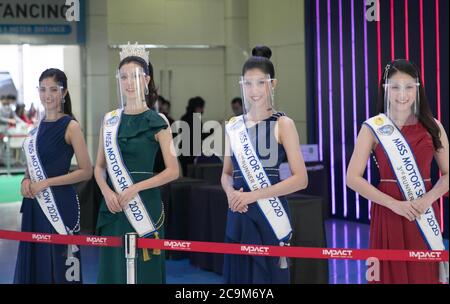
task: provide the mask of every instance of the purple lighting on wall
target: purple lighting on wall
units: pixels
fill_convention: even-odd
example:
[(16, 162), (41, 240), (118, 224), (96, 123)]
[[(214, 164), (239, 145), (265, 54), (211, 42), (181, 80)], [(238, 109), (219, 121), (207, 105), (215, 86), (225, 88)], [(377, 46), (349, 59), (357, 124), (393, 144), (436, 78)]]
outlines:
[(327, 0), (327, 8), (328, 30), (328, 67), (329, 97), (329, 128), (330, 150), (330, 163), (331, 185), (332, 213), (333, 215), (336, 214), (336, 209), (335, 186), (335, 175), (334, 168), (335, 170), (334, 149), (334, 140), (333, 136), (334, 132), (333, 109), (333, 97), (332, 74), (332, 56), (331, 23), (331, 0)]
[[(369, 58), (368, 53), (367, 25), (366, 12), (365, 0), (362, 0), (363, 4), (363, 13), (364, 35), (364, 68), (365, 90), (365, 108), (366, 120), (369, 119), (370, 114), (369, 103), (369, 89), (368, 58)], [(370, 184), (371, 182), (371, 167), (370, 158), (367, 164), (367, 179)], [(368, 217), (370, 220), (370, 207), (371, 203), (372, 202), (368, 201)]]
[(316, 51), (317, 59), (317, 92), (318, 118), (319, 140), (319, 160), (323, 162), (323, 132), (322, 109), (322, 92), (321, 58), (320, 24), (320, 11), (319, 0), (316, 0), (316, 43), (317, 53)]
[[(354, 144), (356, 144), (357, 136), (357, 108), (356, 85), (356, 71), (355, 48), (355, 29), (354, 6), (354, 0), (351, 0), (351, 25), (352, 47), (352, 90), (353, 112), (353, 128)], [(356, 219), (360, 219), (360, 207), (359, 194), (355, 192), (356, 217)]]
[(340, 99), (341, 133), (342, 165), (343, 206), (343, 213), (344, 217), (347, 217), (347, 197), (346, 174), (346, 146), (345, 123), (345, 106), (344, 75), (344, 70), (343, 47), (343, 39), (342, 16), (342, 0), (339, 0), (339, 49), (340, 71)]

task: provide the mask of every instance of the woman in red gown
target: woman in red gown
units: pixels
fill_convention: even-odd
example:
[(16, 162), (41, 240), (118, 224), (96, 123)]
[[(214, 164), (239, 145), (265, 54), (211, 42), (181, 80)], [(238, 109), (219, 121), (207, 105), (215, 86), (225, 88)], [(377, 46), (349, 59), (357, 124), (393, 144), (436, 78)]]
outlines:
[[(370, 249), (390, 249), (429, 250), (416, 221), (431, 205), (439, 223), (440, 213), (437, 200), (449, 190), (448, 172), (449, 154), (449, 147), (447, 135), (440, 122), (433, 118), (416, 66), (406, 60), (395, 60), (387, 66), (380, 86), (378, 102), (378, 113), (385, 113), (385, 83), (389, 81), (401, 83), (413, 83), (418, 80), (418, 94), (401, 94), (397, 96), (391, 97), (391, 108), (396, 108), (399, 112), (395, 119), (390, 118), (398, 127), (414, 153), (418, 168), (425, 183), (427, 193), (419, 199), (412, 201), (406, 201), (401, 191), (384, 150), (368, 126), (363, 124), (356, 143), (354, 151), (347, 170), (347, 185), (364, 197), (372, 201), (370, 235)], [(439, 283), (439, 263), (433, 262), (414, 262), (380, 261), (379, 279), (368, 283), (401, 284), (435, 284)], [(380, 174), (380, 182), (377, 188), (372, 185), (363, 177), (367, 162), (373, 150)], [(430, 171), (433, 157), (436, 161), (443, 175), (433, 187), (430, 178)]]

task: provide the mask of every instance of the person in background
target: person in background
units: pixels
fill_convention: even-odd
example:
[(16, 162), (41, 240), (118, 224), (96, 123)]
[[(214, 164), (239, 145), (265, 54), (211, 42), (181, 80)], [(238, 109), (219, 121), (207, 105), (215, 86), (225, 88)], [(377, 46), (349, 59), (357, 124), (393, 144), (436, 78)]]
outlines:
[(11, 106), (15, 101), (15, 97), (11, 95), (2, 95), (0, 98), (0, 164), (4, 164), (8, 162), (4, 159), (6, 152), (6, 145), (3, 140), (9, 127), (15, 126), (16, 122), (14, 116), (14, 112)]
[(234, 116), (238, 116), (243, 114), (243, 110), (242, 99), (241, 97), (234, 97), (231, 102), (231, 106)]
[(171, 106), (171, 102), (163, 97), (164, 96), (159, 95), (158, 98), (158, 104), (159, 110), (158, 108), (159, 113), (164, 114), (168, 121), (171, 126), (174, 121), (174, 120), (170, 115)]
[(14, 117), (14, 112), (12, 108), (12, 106), (15, 102), (16, 101), (16, 97), (12, 95), (4, 95), (0, 97), (0, 123), (2, 126), (15, 125), (16, 121)]
[(26, 124), (33, 124), (33, 121), (26, 115), (25, 106), (24, 104), (19, 104), (15, 106), (17, 107), (16, 108), (15, 113), (17, 118), (21, 121)]
[(34, 103), (32, 103), (27, 115), (30, 120), (34, 122), (37, 120), (37, 111), (34, 105)]
[(205, 100), (199, 96), (189, 98), (188, 105), (186, 108), (186, 113), (182, 116), (180, 120), (186, 122), (189, 126), (189, 137), (185, 136), (181, 142), (181, 146), (179, 148), (183, 150), (183, 142), (189, 139), (189, 155), (180, 155), (179, 159), (184, 176), (187, 176), (188, 166), (189, 164), (193, 164), (196, 157), (201, 155), (194, 155), (194, 152), (201, 151), (201, 145), (203, 140), (207, 137), (212, 134), (212, 132), (206, 133), (202, 132), (200, 136), (195, 138), (201, 138), (200, 145), (200, 147), (194, 147), (194, 132), (199, 132), (194, 127), (194, 120), (196, 125), (200, 126), (200, 133), (203, 125), (201, 117), (202, 113), (203, 114), (205, 106)]

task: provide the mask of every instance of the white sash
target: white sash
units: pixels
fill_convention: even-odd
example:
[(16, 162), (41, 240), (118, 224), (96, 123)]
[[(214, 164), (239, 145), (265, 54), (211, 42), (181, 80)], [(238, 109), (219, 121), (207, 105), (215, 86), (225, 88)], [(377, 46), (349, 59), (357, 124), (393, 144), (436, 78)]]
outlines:
[[(121, 108), (105, 114), (103, 135), (104, 149), (108, 173), (116, 192), (118, 193), (122, 192), (132, 185), (133, 185), (133, 181), (122, 158), (117, 140), (117, 136), (120, 124), (122, 111)], [(128, 206), (124, 210), (128, 220), (140, 237), (144, 237), (152, 234), (156, 231), (156, 227), (154, 223), (146, 209), (142, 199), (138, 193), (128, 204)]]
[[(399, 130), (387, 116), (383, 114), (371, 118), (364, 122), (372, 131), (383, 148), (386, 155), (394, 172), (399, 186), (405, 199), (409, 201), (415, 200), (423, 196), (426, 192), (425, 184), (415, 159), (415, 156), (407, 141)], [(445, 250), (440, 228), (432, 207), (431, 207), (416, 221), (426, 243), (431, 250)], [(440, 282), (448, 282), (448, 262), (440, 262)]]
[[(227, 135), (229, 135), (231, 148), (249, 189), (252, 191), (271, 186), (270, 181), (250, 140), (242, 115), (231, 119), (226, 126)], [(265, 217), (281, 245), (288, 242), (292, 233), (291, 225), (287, 214), (281, 202), (278, 197), (274, 197), (267, 199), (261, 199), (256, 202)]]
[[(29, 132), (29, 133), (23, 144), (24, 150), (26, 156), (28, 171), (30, 179), (33, 183), (47, 179), (45, 171), (41, 163), (37, 149), (37, 138), (39, 131), (39, 126)], [(67, 235), (70, 229), (65, 226), (62, 218), (57, 207), (55, 198), (53, 193), (51, 187), (47, 187), (37, 194), (36, 198), (40, 206), (46, 217), (58, 234)]]

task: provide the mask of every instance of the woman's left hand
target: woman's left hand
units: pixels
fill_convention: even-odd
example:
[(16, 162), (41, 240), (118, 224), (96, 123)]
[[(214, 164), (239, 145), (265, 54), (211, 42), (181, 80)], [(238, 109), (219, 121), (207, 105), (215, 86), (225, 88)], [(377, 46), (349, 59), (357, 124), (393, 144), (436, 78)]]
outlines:
[(411, 201), (411, 202), (413, 209), (417, 211), (418, 213), (423, 214), (431, 207), (431, 204), (427, 203), (423, 198), (419, 198), (419, 199)]
[(49, 187), (48, 181), (46, 180), (41, 180), (41, 181), (33, 183), (30, 184), (30, 189), (33, 195), (34, 196), (35, 196), (39, 193), (44, 189)]
[(120, 206), (124, 209), (126, 209), (126, 205), (137, 195), (138, 191), (138, 190), (135, 185), (132, 185), (124, 191), (119, 194), (118, 197), (119, 202)]
[(237, 212), (247, 211), (247, 205), (256, 201), (256, 196), (255, 198), (254, 192), (243, 192), (241, 188), (241, 191), (233, 191), (230, 196), (230, 207), (232, 211)]

